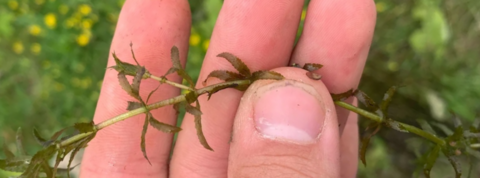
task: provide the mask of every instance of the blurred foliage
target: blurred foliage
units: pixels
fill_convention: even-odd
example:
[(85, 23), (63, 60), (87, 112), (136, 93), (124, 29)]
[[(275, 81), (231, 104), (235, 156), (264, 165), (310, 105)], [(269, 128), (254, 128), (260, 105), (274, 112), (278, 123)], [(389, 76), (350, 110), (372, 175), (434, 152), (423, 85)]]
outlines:
[[(0, 95), (0, 143), (14, 143), (15, 130), (21, 126), (27, 131), (35, 127), (45, 135), (49, 135), (63, 127), (71, 125), (75, 122), (84, 122), (92, 119), (106, 66), (106, 59), (118, 16), (123, 0), (96, 1), (86, 0), (61, 1), (55, 0), (1, 0), (0, 5)], [(480, 49), (480, 1), (474, 0), (376, 0), (377, 14), (377, 24), (369, 57), (360, 88), (378, 101), (390, 86), (397, 85), (401, 86), (390, 107), (390, 115), (403, 122), (416, 125), (419, 119), (440, 125), (452, 125), (450, 111), (460, 116), (467, 125), (473, 122), (480, 112)], [(393, 131), (383, 130), (373, 138), (367, 154), (368, 168), (359, 165), (359, 177), (410, 177), (422, 176), (419, 160), (430, 145), (406, 134)], [(222, 0), (208, 0), (198, 1), (190, 0), (193, 24), (191, 32), (187, 71), (196, 80), (206, 51), (210, 42), (210, 38), (217, 16), (222, 4)], [(441, 158), (432, 170), (432, 178), (455, 174), (445, 158)], [(29, 133), (25, 133), (26, 145), (35, 145)], [(304, 9), (298, 35), (300, 37), (306, 12)], [(39, 146), (29, 146), (28, 152), (38, 151)], [(478, 169), (474, 169), (472, 175), (480, 175)], [(368, 121), (361, 120), (364, 129)], [(462, 165), (468, 165), (468, 160), (462, 160)], [(464, 172), (468, 172), (468, 166), (463, 166)], [(437, 131), (442, 129), (438, 127), (433, 127)]]

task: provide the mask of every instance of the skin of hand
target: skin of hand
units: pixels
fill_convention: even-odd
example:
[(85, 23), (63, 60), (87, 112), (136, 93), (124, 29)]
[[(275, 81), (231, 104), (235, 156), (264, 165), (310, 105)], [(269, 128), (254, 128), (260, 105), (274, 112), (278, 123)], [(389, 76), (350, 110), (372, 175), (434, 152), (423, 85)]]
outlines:
[[(86, 149), (81, 166), (81, 177), (260, 177), (355, 177), (358, 163), (358, 137), (357, 116), (344, 109), (334, 106), (329, 93), (340, 93), (358, 86), (371, 43), (376, 19), (375, 3), (371, 0), (311, 0), (308, 7), (302, 36), (295, 46), (294, 43), (304, 2), (299, 0), (225, 0), (212, 35), (210, 45), (204, 60), (197, 87), (203, 87), (201, 83), (212, 70), (234, 70), (230, 64), (215, 55), (224, 52), (229, 52), (237, 56), (253, 70), (274, 70), (284, 75), (288, 79), (280, 81), (264, 80), (255, 82), (245, 93), (232, 89), (223, 90), (217, 93), (208, 101), (205, 95), (199, 98), (203, 112), (202, 119), (204, 133), (209, 143), (215, 151), (208, 151), (198, 142), (192, 115), (186, 115), (175, 146), (172, 151), (173, 135), (161, 132), (149, 127), (146, 137), (146, 150), (152, 165), (143, 157), (140, 147), (140, 139), (144, 117), (140, 115), (115, 124), (99, 132)], [(170, 48), (175, 45), (179, 48), (181, 61), (185, 64), (191, 25), (191, 15), (188, 0), (147, 0), (141, 1), (127, 0), (122, 9), (110, 50), (115, 52), (124, 61), (134, 63), (129, 47), (130, 41), (134, 44), (133, 49), (140, 64), (146, 66), (150, 73), (161, 76), (171, 67)], [(116, 70), (107, 70), (94, 117), (95, 124), (126, 111), (127, 101), (132, 100), (118, 83)], [(318, 63), (325, 66), (317, 72), (323, 76), (321, 82), (307, 78), (304, 70), (284, 67), (293, 62), (301, 64), (308, 63)], [(171, 105), (152, 111), (153, 116), (162, 122), (176, 124), (176, 114)], [(179, 89), (163, 84), (149, 100), (153, 102), (180, 95)], [(159, 83), (152, 80), (144, 80), (141, 85), (141, 95), (144, 99)], [(168, 79), (180, 83), (182, 78), (171, 74)], [(115, 65), (111, 55), (108, 60), (108, 66)], [(209, 80), (208, 85), (216, 81)], [(357, 103), (352, 98), (351, 103)]]

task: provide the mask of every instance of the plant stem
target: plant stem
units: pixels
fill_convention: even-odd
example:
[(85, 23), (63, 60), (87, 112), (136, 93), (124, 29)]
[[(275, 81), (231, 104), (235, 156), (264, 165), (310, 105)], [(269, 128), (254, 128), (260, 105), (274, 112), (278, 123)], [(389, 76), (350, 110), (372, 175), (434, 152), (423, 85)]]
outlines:
[[(406, 130), (411, 133), (413, 133), (417, 135), (427, 139), (433, 142), (442, 146), (446, 144), (444, 140), (430, 133), (411, 125), (396, 121), (398, 123)], [(381, 117), (375, 114), (357, 107), (345, 102), (341, 101), (335, 101), (334, 103), (339, 106), (363, 116), (376, 122), (380, 122), (380, 123), (384, 121)]]
[[(111, 125), (124, 120), (132, 117), (136, 115), (144, 113), (148, 110), (156, 109), (164, 106), (171, 105), (182, 102), (186, 100), (185, 95), (187, 94), (183, 94), (178, 96), (157, 102), (146, 106), (146, 108), (144, 107), (129, 111), (109, 119), (102, 122), (96, 125), (95, 126), (96, 130), (98, 131)], [(222, 86), (230, 86), (232, 87), (240, 85), (246, 85), (250, 84), (250, 80), (239, 80), (237, 81), (233, 81), (216, 84), (212, 85), (196, 90), (192, 91), (197, 93), (197, 96), (199, 96), (206, 93), (213, 92), (217, 87)], [(65, 140), (60, 143), (61, 146), (65, 146), (73, 143), (89, 136), (95, 132), (88, 132), (86, 133), (81, 133), (73, 136)]]
[(159, 77), (152, 75), (150, 75), (150, 78), (158, 81), (161, 83), (165, 83), (170, 85), (181, 89), (185, 89), (190, 91), (194, 91), (195, 89), (192, 88), (179, 83), (173, 82), (168, 80), (164, 77)]

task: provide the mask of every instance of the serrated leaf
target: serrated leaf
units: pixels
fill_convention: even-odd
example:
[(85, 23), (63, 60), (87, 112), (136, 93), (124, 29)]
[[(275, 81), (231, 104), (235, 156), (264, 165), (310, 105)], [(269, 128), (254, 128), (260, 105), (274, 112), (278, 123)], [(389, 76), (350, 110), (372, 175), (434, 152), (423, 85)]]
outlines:
[(434, 135), (436, 135), (436, 133), (428, 122), (422, 119), (417, 119), (416, 122), (417, 120), (417, 124), (418, 122), (420, 126), (423, 130), (428, 132)]
[(239, 73), (247, 77), (250, 77), (251, 75), (251, 74), (250, 70), (246, 64), (237, 57), (230, 53), (224, 52), (219, 54), (218, 53), (217, 57), (221, 57), (226, 59)]
[(231, 84), (220, 84), (218, 85), (213, 88), (211, 89), (213, 90), (208, 91), (208, 99), (206, 100), (209, 100), (213, 94), (221, 90), (228, 88), (234, 88), (241, 91), (245, 91), (248, 87), (249, 86), (242, 86), (244, 87), (237, 85), (239, 84), (233, 83), (229, 83)]
[(54, 141), (57, 140), (58, 137), (63, 133), (65, 129), (62, 129), (54, 133), (50, 139), (50, 140)]
[(171, 57), (172, 63), (174, 68), (178, 69), (182, 69), (182, 68), (179, 57), (179, 51), (177, 47), (175, 46), (174, 45), (171, 49)]
[(135, 94), (136, 98), (140, 98), (139, 93), (139, 89), (143, 74), (145, 73), (145, 68), (143, 67), (139, 67), (137, 71), (137, 73), (133, 79), (131, 87), (132, 93)]
[(44, 173), (45, 173), (47, 177), (53, 177), (53, 170), (49, 165), (47, 160), (41, 160), (40, 162), (41, 168), (42, 168)]
[(308, 72), (307, 71), (306, 76), (313, 80), (319, 80), (323, 77), (321, 75), (313, 72)]
[(308, 70), (306, 71), (312, 72), (317, 70), (323, 67), (323, 65), (314, 63), (306, 63), (305, 65), (304, 63), (303, 69)]
[(453, 131), (451, 129), (444, 125), (440, 123), (432, 123), (434, 127), (435, 126), (444, 132), (444, 134), (448, 135), (452, 135), (453, 133)]
[(172, 73), (175, 73), (178, 69), (174, 67), (171, 68), (163, 75), (166, 76)]
[(250, 79), (252, 82), (253, 84), (253, 81), (265, 79), (276, 80), (280, 80), (284, 79), (284, 76), (279, 73), (278, 73), (274, 71), (257, 71), (253, 73), (251, 78)]
[(36, 129), (34, 128), (33, 130), (34, 136), (37, 142), (43, 146), (48, 146), (51, 142), (52, 141), (48, 141), (42, 137), (40, 135)]
[(351, 96), (352, 96), (354, 92), (353, 93), (353, 89), (351, 89), (347, 91), (339, 94), (332, 94), (331, 92), (331, 96), (334, 101), (341, 101), (345, 100)]
[(193, 88), (195, 87), (195, 83), (194, 83), (192, 78), (191, 78), (185, 70), (181, 69), (177, 70), (176, 69), (177, 74), (181, 77), (186, 80), (190, 87)]
[(193, 115), (202, 115), (202, 112), (198, 109), (197, 108), (185, 103), (185, 108), (186, 112), (187, 112)]
[(95, 125), (93, 121), (92, 121), (88, 123), (76, 123), (74, 124), (74, 128), (80, 132), (80, 133), (95, 132)]
[(138, 102), (130, 101), (128, 101), (127, 111), (128, 109), (129, 111), (143, 107), (143, 104)]
[(161, 84), (157, 85), (157, 87), (149, 93), (149, 94), (147, 98), (146, 102), (147, 104), (149, 100), (153, 93), (159, 89), (160, 85)]
[[(381, 126), (380, 124), (374, 123), (375, 129), (373, 132), (365, 134), (361, 141), (361, 146), (359, 154), (361, 160), (365, 167), (367, 166), (366, 159), (366, 153), (369, 143), (370, 140), (372, 136), (373, 136), (380, 130)], [(366, 129), (369, 130), (369, 128), (373, 128), (371, 127), (370, 127)]]
[(387, 126), (393, 129), (401, 132), (405, 132), (408, 133), (408, 130), (407, 130), (398, 122), (391, 119), (387, 119), (385, 122)]
[[(132, 76), (136, 76), (137, 71), (140, 66), (134, 65), (129, 63), (123, 62), (117, 57), (115, 53), (112, 53), (113, 56), (116, 63), (116, 65), (114, 66), (108, 67), (114, 69), (118, 72), (120, 73), (124, 73), (126, 75)], [(142, 77), (143, 78), (145, 79), (150, 77), (151, 74), (147, 71), (146, 71)]]
[(58, 165), (59, 165), (61, 161), (63, 161), (65, 155), (64, 154), (64, 150), (62, 149), (58, 149), (57, 154), (55, 161), (55, 162), (52, 173), (53, 176), (51, 177), (56, 177), (57, 173)]
[(86, 147), (89, 142), (95, 137), (96, 133), (93, 133), (93, 134), (81, 140), (76, 146), (73, 150), (70, 155), (69, 161), (67, 167), (67, 177), (70, 178), (70, 171), (74, 168), (71, 168), (71, 164), (73, 161), (76, 155), (81, 149)]
[(441, 147), (440, 145), (436, 145), (428, 154), (426, 158), (426, 162), (424, 166), (424, 173), (427, 178), (430, 178), (430, 172), (434, 165), (439, 155), (439, 150), (440, 152)]
[(217, 78), (221, 80), (227, 81), (240, 80), (245, 79), (245, 76), (241, 75), (241, 74), (229, 71), (223, 70), (215, 70), (211, 72), (202, 83), (205, 86), (208, 79), (212, 77)]
[[(32, 158), (30, 163), (26, 170), (21, 176), (22, 177), (30, 178), (33, 177), (37, 177), (40, 171), (40, 168), (43, 168), (45, 163), (55, 154), (55, 149), (56, 151), (55, 145), (52, 145), (47, 147), (42, 150), (37, 152)], [(49, 169), (45, 170), (43, 171), (49, 171), (47, 170)], [(48, 164), (47, 162), (47, 165), (49, 168)]]
[(388, 107), (390, 103), (392, 100), (397, 88), (396, 86), (391, 86), (393, 87), (390, 87), (384, 95), (383, 99), (380, 105), (380, 109), (381, 109), (383, 113), (387, 113)]
[(7, 159), (7, 160), (14, 159), (15, 157), (15, 155), (10, 151), (5, 143), (3, 145), (3, 150), (5, 155)]
[[(203, 147), (209, 150), (213, 151), (213, 150), (209, 145), (204, 135), (202, 128), (201, 119), (201, 115), (194, 115), (195, 128), (196, 128), (198, 138)], [(198, 101), (196, 101), (196, 107), (198, 110), (202, 110), (200, 108), (200, 105)]]
[(137, 66), (141, 66), (140, 65), (137, 60), (134, 53), (133, 48), (133, 44), (131, 41), (130, 45), (131, 53), (133, 58), (137, 65)]
[(123, 90), (127, 92), (130, 96), (134, 96), (132, 88), (126, 77), (124, 72), (119, 72), (117, 76), (119, 81), (119, 83)]
[(452, 166), (455, 172), (456, 176), (456, 178), (461, 178), (462, 173), (461, 172), (461, 166), (457, 159), (453, 156), (449, 154), (447, 150), (443, 150), (444, 155), (445, 155)]
[(355, 93), (355, 95), (360, 103), (361, 103), (366, 106), (369, 111), (373, 111), (374, 112), (378, 110), (379, 108), (377, 104), (366, 94), (363, 92), (359, 90), (358, 89)]
[(142, 131), (141, 140), (141, 150), (145, 159), (147, 160), (150, 165), (152, 165), (148, 158), (146, 151), (146, 141), (145, 139), (149, 123), (149, 119), (151, 115), (150, 113), (147, 113), (145, 119)]
[(182, 130), (181, 128), (175, 126), (160, 122), (153, 117), (150, 117), (149, 122), (151, 126), (152, 126), (158, 130), (167, 133), (176, 133)]
[(23, 139), (22, 130), (20, 126), (17, 130), (16, 137), (16, 144), (19, 156), (25, 156), (26, 154), (26, 152), (23, 146)]

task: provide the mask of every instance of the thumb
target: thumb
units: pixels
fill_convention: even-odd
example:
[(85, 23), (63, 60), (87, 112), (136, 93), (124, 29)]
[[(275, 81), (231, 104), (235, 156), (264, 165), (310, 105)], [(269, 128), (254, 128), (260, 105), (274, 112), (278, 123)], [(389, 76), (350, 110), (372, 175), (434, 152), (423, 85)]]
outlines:
[(234, 122), (232, 140), (230, 149), (228, 172), (229, 177), (340, 177), (339, 134), (335, 108), (328, 90), (321, 81), (317, 81), (307, 78), (305, 70), (294, 68), (279, 68), (274, 71), (281, 73), (287, 79), (279, 81), (267, 80), (260, 80), (251, 85), (244, 95), (237, 111), (236, 117)]

